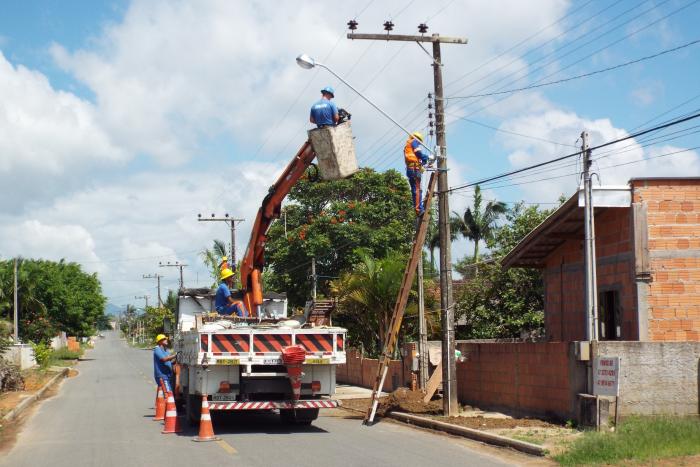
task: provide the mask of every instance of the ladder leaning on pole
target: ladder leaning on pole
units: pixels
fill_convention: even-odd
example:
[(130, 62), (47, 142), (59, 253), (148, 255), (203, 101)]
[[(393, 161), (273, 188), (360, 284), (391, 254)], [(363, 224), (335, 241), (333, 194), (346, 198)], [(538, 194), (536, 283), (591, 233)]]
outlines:
[(368, 425), (373, 423), (379, 401), (378, 396), (382, 390), (391, 358), (401, 325), (409, 293), (412, 287), (418, 262), (422, 257), (422, 252), (425, 241), (431, 203), (437, 179), (436, 172), (432, 172), (424, 202), (424, 210), (422, 215), (417, 218), (418, 226), (416, 230), (410, 256), (404, 274), (399, 292), (385, 340), (383, 352), (379, 360), (378, 370), (372, 393), (371, 403), (363, 423)]

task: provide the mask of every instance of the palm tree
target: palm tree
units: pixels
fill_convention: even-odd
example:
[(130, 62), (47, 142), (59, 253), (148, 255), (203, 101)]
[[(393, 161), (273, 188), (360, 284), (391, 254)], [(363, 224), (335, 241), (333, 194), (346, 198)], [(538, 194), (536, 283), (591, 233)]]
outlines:
[(213, 287), (215, 287), (219, 277), (219, 268), (223, 257), (227, 255), (225, 242), (220, 240), (214, 240), (213, 245), (211, 249), (204, 249), (198, 254), (204, 263), (209, 269), (214, 281)]
[(379, 259), (372, 258), (368, 253), (362, 252), (360, 256), (361, 260), (352, 272), (342, 274), (339, 279), (331, 283), (334, 294), (340, 297), (339, 308), (339, 318), (347, 323), (354, 333), (370, 352), (376, 352), (382, 349), (405, 268), (405, 256), (399, 253), (391, 252), (386, 257)]
[(462, 216), (455, 212), (452, 217), (461, 236), (473, 241), (475, 245), (473, 259), (477, 263), (479, 252), (479, 244), (481, 240), (487, 240), (492, 238), (496, 224), (497, 219), (508, 210), (505, 203), (493, 200), (489, 200), (482, 210), (482, 203), (483, 201), (479, 185), (476, 185), (474, 195), (474, 205), (473, 210), (468, 207)]
[[(436, 221), (435, 209), (432, 209), (426, 234), (426, 246), (429, 250), (431, 269), (434, 275), (436, 270), (435, 259), (435, 249), (439, 249), (440, 240), (439, 231), (439, 226), (437, 220)], [(452, 243), (457, 239), (460, 223), (451, 218), (450, 221), (450, 239)]]

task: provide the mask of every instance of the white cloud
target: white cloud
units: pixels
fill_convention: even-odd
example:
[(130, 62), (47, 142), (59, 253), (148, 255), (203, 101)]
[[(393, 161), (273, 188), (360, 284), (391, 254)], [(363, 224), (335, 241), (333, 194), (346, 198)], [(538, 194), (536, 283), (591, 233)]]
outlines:
[[(626, 184), (630, 178), (656, 176), (687, 176), (698, 172), (700, 168), (700, 158), (695, 150), (662, 157), (656, 156), (683, 150), (681, 147), (665, 145), (643, 147), (637, 140), (631, 139), (593, 152), (593, 170), (599, 174), (600, 182), (605, 185)], [(522, 116), (505, 121), (501, 129), (512, 131), (566, 144), (573, 144), (572, 135), (579, 135), (584, 129), (588, 134), (590, 147), (628, 136), (628, 132), (615, 126), (609, 119), (588, 120), (574, 113), (554, 110), (543, 113)], [(519, 184), (524, 199), (539, 202), (554, 202), (562, 194), (571, 195), (579, 184), (580, 160), (577, 156), (572, 158), (504, 180), (503, 184)], [(504, 135), (499, 137), (505, 148), (512, 149), (508, 157), (512, 167), (519, 168), (553, 159), (568, 153), (576, 153), (576, 148), (558, 146), (542, 141), (524, 140), (520, 137)]]
[(634, 105), (641, 107), (647, 107), (656, 101), (659, 97), (663, 95), (664, 88), (662, 83), (655, 81), (654, 82), (642, 85), (631, 90), (630, 93), (630, 97)]
[(96, 113), (93, 106), (70, 93), (54, 90), (45, 76), (22, 66), (13, 66), (0, 51), (0, 185), (7, 188), (0, 200), (0, 209), (19, 209), (27, 203), (40, 201), (74, 184), (91, 169), (119, 164), (127, 158), (127, 153), (115, 146), (96, 121)]

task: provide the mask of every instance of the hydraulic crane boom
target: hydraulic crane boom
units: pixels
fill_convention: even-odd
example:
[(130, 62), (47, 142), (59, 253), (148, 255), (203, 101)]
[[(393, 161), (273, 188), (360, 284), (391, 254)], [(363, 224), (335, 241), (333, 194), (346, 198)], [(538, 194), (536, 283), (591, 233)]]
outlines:
[(316, 157), (315, 153), (310, 142), (307, 140), (273, 185), (264, 199), (259, 210), (252, 228), (250, 240), (241, 264), (240, 271), (241, 283), (244, 290), (244, 303), (251, 316), (257, 316), (258, 308), (263, 302), (263, 297), (261, 279), (261, 274), (265, 263), (264, 258), (264, 251), (267, 232), (274, 219), (279, 218), (282, 202), (296, 183), (300, 179)]

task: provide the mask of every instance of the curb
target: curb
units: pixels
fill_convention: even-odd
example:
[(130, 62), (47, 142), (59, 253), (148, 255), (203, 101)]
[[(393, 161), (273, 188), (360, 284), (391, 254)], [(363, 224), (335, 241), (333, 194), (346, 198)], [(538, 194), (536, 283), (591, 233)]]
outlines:
[(546, 456), (547, 450), (541, 446), (534, 444), (509, 438), (479, 430), (459, 426), (423, 417), (400, 412), (390, 412), (387, 417), (407, 423), (422, 427), (446, 432), (451, 434), (465, 437), (489, 444), (507, 447), (529, 454), (539, 456)]
[(45, 392), (59, 380), (67, 375), (70, 369), (69, 367), (66, 367), (45, 384), (41, 389), (32, 395), (24, 399), (12, 410), (3, 416), (2, 421), (5, 422), (12, 420), (18, 416), (32, 404), (43, 396)]

